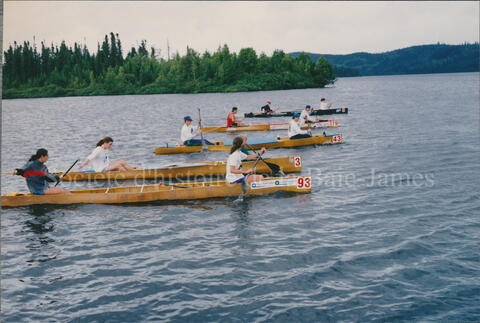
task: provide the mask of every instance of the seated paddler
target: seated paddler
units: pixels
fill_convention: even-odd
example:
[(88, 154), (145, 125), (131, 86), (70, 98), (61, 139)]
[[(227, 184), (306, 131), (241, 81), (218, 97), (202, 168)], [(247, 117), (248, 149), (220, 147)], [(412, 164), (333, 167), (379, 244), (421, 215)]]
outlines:
[(311, 113), (311, 107), (310, 105), (306, 105), (305, 109), (302, 111), (300, 115), (299, 122), (300, 127), (304, 126), (309, 123), (314, 123), (319, 122), (319, 119), (315, 118), (310, 115)]
[[(201, 146), (202, 144), (202, 140), (197, 138), (196, 140), (195, 137), (200, 135), (202, 133), (202, 129), (198, 129), (198, 128), (192, 125), (192, 118), (189, 116), (185, 116), (184, 119), (184, 124), (181, 130), (181, 140), (184, 146)], [(212, 143), (205, 139), (204, 140), (205, 144), (209, 145), (213, 145)], [(199, 118), (198, 123), (200, 126), (201, 118), (200, 120)]]
[(113, 144), (113, 139), (107, 135), (96, 144), (96, 148), (92, 152), (83, 162), (78, 168), (81, 169), (87, 165), (90, 164), (89, 170), (96, 172), (121, 171), (127, 171), (136, 169), (123, 160), (114, 161), (112, 162), (110, 161), (109, 152)]
[[(234, 138), (228, 159), (227, 158), (226, 173), (226, 182), (232, 184), (241, 183), (246, 181), (247, 183), (261, 181), (263, 180), (263, 176), (254, 174), (254, 167), (247, 170), (243, 170), (241, 165), (243, 160), (254, 160), (258, 158), (260, 154), (253, 154), (247, 155), (242, 152), (241, 149), (244, 143), (244, 138), (239, 136)], [(265, 148), (262, 148), (260, 155), (266, 152)]]
[(57, 182), (61, 180), (63, 176), (60, 177), (54, 174), (50, 174), (45, 164), (49, 158), (48, 151), (42, 148), (37, 150), (36, 154), (31, 156), (25, 166), (16, 169), (11, 173), (14, 175), (19, 175), (25, 177), (28, 188), (31, 193), (36, 195), (59, 194), (67, 194), (71, 192), (63, 188), (57, 187), (50, 187), (49, 183)]
[(273, 110), (272, 110), (270, 106), (271, 102), (270, 101), (266, 101), (266, 105), (262, 106), (261, 109), (262, 113), (272, 113), (275, 111)]
[(311, 133), (311, 129), (303, 130), (301, 129), (299, 124), (300, 114), (298, 113), (294, 113), (292, 118), (289, 122), (288, 131), (288, 137), (293, 140), (293, 139), (297, 139), (306, 138), (312, 137)]
[(238, 111), (238, 109), (237, 107), (233, 107), (231, 112), (227, 115), (227, 127), (239, 127), (247, 126), (246, 124), (242, 123), (240, 119), (236, 118), (236, 115)]

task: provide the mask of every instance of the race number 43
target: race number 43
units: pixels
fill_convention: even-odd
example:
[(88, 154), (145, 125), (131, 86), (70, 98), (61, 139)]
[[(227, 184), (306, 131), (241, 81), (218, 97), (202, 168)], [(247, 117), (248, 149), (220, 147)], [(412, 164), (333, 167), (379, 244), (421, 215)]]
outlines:
[(297, 182), (297, 189), (310, 189), (311, 187), (311, 177), (298, 177)]
[(294, 159), (294, 166), (297, 167), (301, 167), (302, 163), (301, 157), (299, 156), (295, 156)]
[(333, 136), (333, 143), (338, 143), (342, 142), (342, 135), (335, 135), (337, 136)]

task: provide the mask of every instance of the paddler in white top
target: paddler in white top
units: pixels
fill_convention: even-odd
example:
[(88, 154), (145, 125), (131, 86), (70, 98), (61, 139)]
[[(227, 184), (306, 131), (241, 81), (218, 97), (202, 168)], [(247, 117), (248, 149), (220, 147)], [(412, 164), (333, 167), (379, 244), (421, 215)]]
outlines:
[(310, 122), (312, 123), (319, 122), (319, 119), (317, 119), (313, 117), (310, 115), (311, 111), (311, 107), (310, 105), (306, 105), (305, 109), (302, 111), (300, 115), (299, 122), (300, 127), (305, 126), (306, 123)]
[[(257, 175), (253, 174), (254, 170), (255, 169), (251, 168), (245, 171), (241, 167), (242, 160), (252, 160), (258, 158), (259, 154), (253, 154), (247, 155), (242, 152), (241, 149), (244, 143), (244, 138), (239, 136), (234, 138), (226, 166), (226, 181), (231, 184), (240, 183), (244, 182), (246, 177), (248, 183), (252, 182), (263, 181), (263, 175)], [(265, 154), (265, 148), (262, 148), (260, 154)], [(252, 174), (247, 177), (248, 174)]]
[(124, 171), (129, 170), (133, 170), (135, 169), (123, 160), (112, 162), (110, 162), (108, 152), (111, 148), (113, 143), (113, 139), (107, 135), (97, 143), (96, 148), (92, 152), (78, 168), (81, 169), (87, 164), (91, 163), (91, 169), (96, 172), (115, 171), (115, 170)]
[(319, 110), (325, 110), (330, 109), (331, 106), (333, 102), (327, 102), (325, 98), (321, 98), (320, 107), (319, 105)]
[[(202, 140), (200, 139), (194, 139), (194, 137), (200, 135), (202, 132), (202, 130), (195, 127), (191, 124), (193, 119), (189, 116), (185, 116), (184, 119), (184, 124), (181, 130), (181, 139), (182, 143), (186, 146), (201, 146), (202, 144)], [(204, 140), (205, 144), (209, 145), (213, 144), (205, 139)], [(198, 123), (200, 126), (201, 118), (200, 120), (199, 118)]]
[(299, 123), (300, 114), (298, 113), (294, 113), (292, 118), (289, 122), (288, 133), (289, 138), (293, 140), (294, 139), (298, 139), (311, 137), (311, 129), (303, 130), (300, 128)]

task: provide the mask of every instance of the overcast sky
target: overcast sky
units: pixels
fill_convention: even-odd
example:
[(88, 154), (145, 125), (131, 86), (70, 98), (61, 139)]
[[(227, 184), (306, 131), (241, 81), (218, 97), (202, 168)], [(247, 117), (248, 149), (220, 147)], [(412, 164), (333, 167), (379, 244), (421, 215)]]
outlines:
[(97, 50), (97, 42), (102, 42), (105, 34), (112, 32), (119, 34), (125, 55), (132, 45), (136, 47), (142, 39), (147, 40), (147, 44), (156, 48), (162, 57), (166, 57), (168, 39), (171, 53), (178, 51), (183, 55), (187, 46), (202, 53), (206, 50), (213, 52), (221, 45), (227, 44), (234, 53), (245, 47), (252, 47), (259, 53), (264, 52), (269, 55), (277, 48), (286, 52), (299, 51), (327, 54), (345, 54), (362, 51), (377, 53), (415, 45), (437, 43), (456, 44), (479, 41), (479, 1), (459, 2), (302, 2), (230, 2), (187, 1), (183, 2), (149, 1), (90, 1), (86, 2), (68, 1), (4, 1), (3, 42), (4, 49), (14, 42), (32, 41), (35, 35), (37, 46), (41, 42), (59, 44), (63, 39), (70, 47), (76, 42), (86, 44), (91, 53)]

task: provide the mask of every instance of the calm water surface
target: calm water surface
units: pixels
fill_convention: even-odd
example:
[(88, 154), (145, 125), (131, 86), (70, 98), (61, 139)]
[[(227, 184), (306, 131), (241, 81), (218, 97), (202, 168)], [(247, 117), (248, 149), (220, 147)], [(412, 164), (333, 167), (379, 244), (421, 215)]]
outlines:
[[(183, 116), (189, 114), (196, 119), (200, 107), (204, 125), (222, 125), (231, 106), (238, 106), (241, 114), (259, 109), (267, 99), (281, 109), (318, 105), (322, 96), (350, 109), (348, 116), (336, 116), (342, 126), (326, 133), (342, 132), (345, 142), (341, 145), (271, 150), (269, 156), (297, 155), (303, 157), (303, 173), (313, 175), (313, 189), (310, 195), (279, 195), (249, 198), (242, 202), (231, 199), (123, 205), (36, 206), (2, 210), (1, 221), (2, 264), (1, 306), (3, 322), (47, 321), (92, 322), (179, 321), (198, 322), (361, 322), (449, 322), (480, 321), (479, 244), (480, 232), (479, 163), (479, 73), (342, 78), (332, 88), (228, 94), (161, 95), (2, 100), (2, 172), (20, 167), (37, 148), (46, 147), (51, 155), (47, 165), (51, 170), (65, 170), (77, 157), (86, 158), (101, 137), (109, 135), (115, 139), (111, 157), (125, 159), (134, 165), (152, 168), (180, 160), (226, 160), (227, 153), (201, 153), (189, 155), (156, 156), (152, 153), (155, 146), (178, 141)], [(1, 175), (2, 193), (27, 190), (23, 178)], [(286, 131), (248, 133), (249, 137), (285, 135)], [(232, 138), (231, 134), (207, 134), (209, 140)], [(88, 185), (64, 183), (65, 188), (79, 188)], [(272, 122), (289, 121), (277, 117)], [(253, 124), (266, 121), (250, 119)]]

